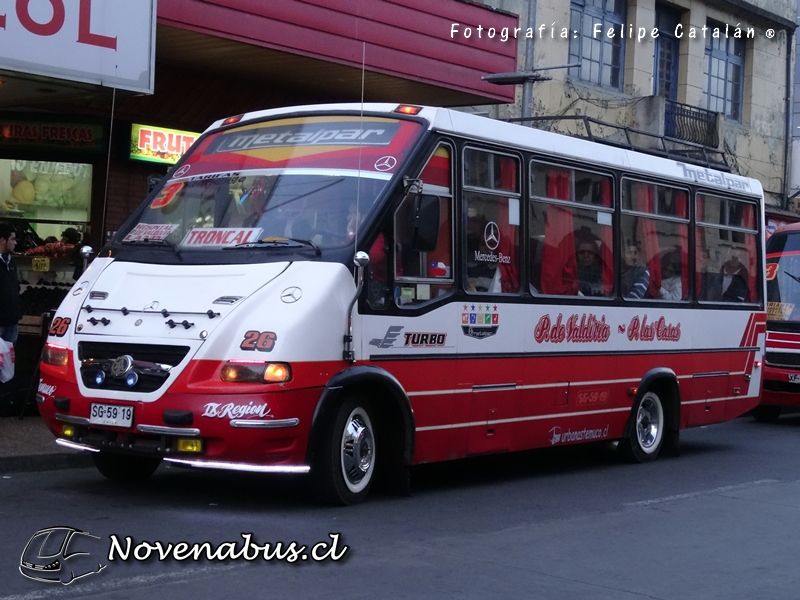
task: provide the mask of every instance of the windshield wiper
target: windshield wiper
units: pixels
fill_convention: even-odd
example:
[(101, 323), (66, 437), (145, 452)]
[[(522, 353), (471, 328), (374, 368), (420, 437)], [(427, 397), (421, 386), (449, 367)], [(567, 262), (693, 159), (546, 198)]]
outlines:
[(280, 238), (276, 239), (242, 243), (231, 246), (224, 247), (223, 250), (246, 248), (289, 248), (301, 246), (307, 246), (313, 249), (316, 256), (321, 256), (321, 249), (313, 241), (309, 240), (294, 238)]
[(800, 277), (794, 275), (785, 270), (783, 270), (783, 273), (787, 275), (794, 280), (799, 283), (800, 283)]
[(135, 240), (123, 241), (120, 243), (127, 245), (155, 245), (166, 246), (170, 248), (174, 251), (176, 255), (179, 259), (183, 260), (182, 256), (176, 244), (172, 242), (168, 241), (164, 239), (143, 239), (141, 240)]

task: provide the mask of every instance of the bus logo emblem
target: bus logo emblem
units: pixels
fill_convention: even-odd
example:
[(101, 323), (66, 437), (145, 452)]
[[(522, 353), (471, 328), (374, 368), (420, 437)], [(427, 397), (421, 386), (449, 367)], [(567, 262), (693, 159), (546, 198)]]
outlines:
[(490, 220), (485, 227), (484, 234), (484, 238), (486, 245), (490, 250), (494, 250), (498, 247), (500, 234), (498, 225), (494, 222)]

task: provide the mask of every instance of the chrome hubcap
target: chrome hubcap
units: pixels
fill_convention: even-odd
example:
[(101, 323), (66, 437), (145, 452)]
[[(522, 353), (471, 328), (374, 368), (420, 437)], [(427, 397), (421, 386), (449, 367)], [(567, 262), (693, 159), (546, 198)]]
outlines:
[(364, 488), (369, 481), (374, 462), (375, 450), (374, 438), (368, 416), (356, 408), (349, 416), (343, 432), (341, 457), (342, 471), (349, 488), (353, 491), (359, 491)]
[(637, 435), (640, 446), (646, 452), (652, 451), (659, 440), (662, 422), (662, 412), (660, 408), (660, 404), (652, 395), (647, 394), (642, 401), (637, 412), (636, 427)]

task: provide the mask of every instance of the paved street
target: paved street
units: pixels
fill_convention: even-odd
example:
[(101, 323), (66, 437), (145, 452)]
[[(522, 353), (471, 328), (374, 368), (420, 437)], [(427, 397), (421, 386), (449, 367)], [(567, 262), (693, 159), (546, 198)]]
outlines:
[[(317, 506), (307, 497), (303, 479), (192, 471), (162, 467), (145, 486), (130, 488), (111, 485), (92, 469), (7, 474), (0, 481), (0, 527), (3, 551), (0, 557), (0, 599), (30, 599), (67, 597), (118, 598), (441, 598), (458, 597), (485, 598), (710, 599), (796, 599), (800, 582), (800, 470), (798, 466), (799, 417), (785, 417), (776, 425), (763, 425), (746, 418), (722, 425), (683, 432), (683, 456), (649, 465), (622, 464), (607, 445), (564, 448), (420, 467), (413, 472), (414, 492), (410, 499), (376, 495), (360, 506), (334, 509)], [(201, 561), (165, 559), (106, 561), (110, 535), (140, 543), (243, 543), (241, 534), (250, 532), (257, 544), (331, 542), (330, 533), (340, 533), (338, 551), (349, 546), (340, 561)], [(36, 530), (58, 525), (76, 527), (101, 538), (97, 558), (108, 567), (68, 586), (36, 582), (22, 577), (16, 567), (23, 549)]]

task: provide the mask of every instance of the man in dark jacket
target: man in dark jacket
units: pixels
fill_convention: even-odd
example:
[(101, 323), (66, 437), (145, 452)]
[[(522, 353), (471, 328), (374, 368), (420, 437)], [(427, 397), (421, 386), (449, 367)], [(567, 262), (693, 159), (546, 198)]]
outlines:
[(8, 342), (15, 343), (18, 335), (18, 323), (21, 317), (21, 310), (20, 289), (16, 265), (11, 259), (16, 245), (16, 232), (12, 225), (0, 223), (0, 338)]

